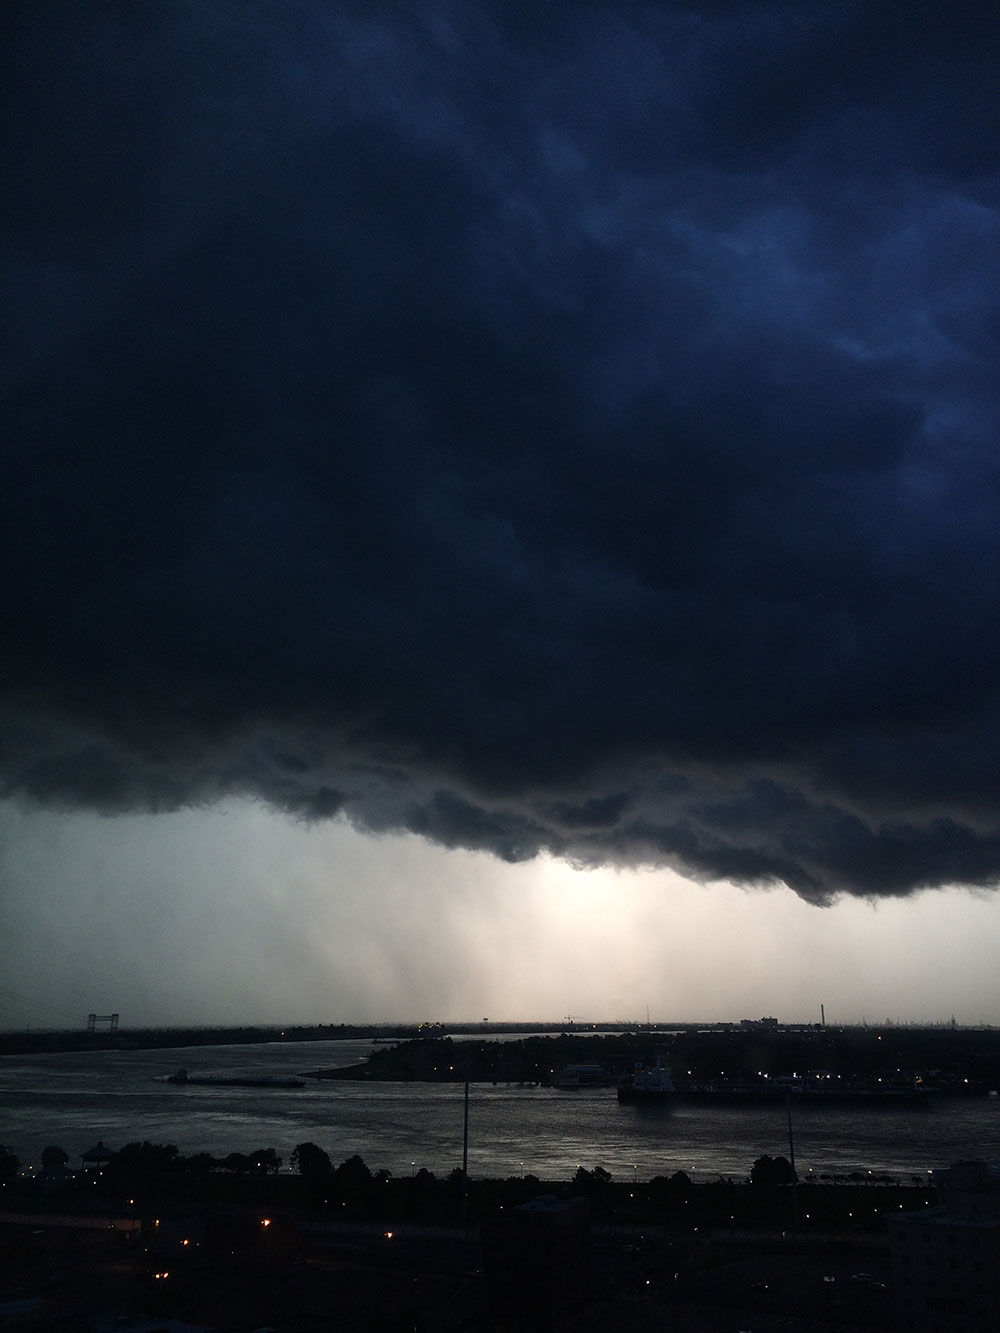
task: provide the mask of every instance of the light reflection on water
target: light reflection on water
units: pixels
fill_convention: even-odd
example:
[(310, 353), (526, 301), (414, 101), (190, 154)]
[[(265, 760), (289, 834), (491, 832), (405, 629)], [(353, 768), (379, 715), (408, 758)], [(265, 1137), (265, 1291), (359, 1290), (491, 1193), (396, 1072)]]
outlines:
[[(287, 1160), (296, 1143), (314, 1140), (337, 1162), (357, 1152), (371, 1166), (402, 1175), (422, 1166), (444, 1175), (462, 1162), (462, 1084), (324, 1082), (298, 1090), (177, 1086), (153, 1081), (184, 1066), (190, 1071), (283, 1075), (358, 1062), (371, 1048), (370, 1042), (322, 1042), (0, 1058), (0, 1140), (26, 1163), (37, 1163), (44, 1145), (58, 1142), (73, 1161), (100, 1138), (113, 1148), (138, 1139), (175, 1143), (183, 1154), (204, 1150), (217, 1155), (272, 1146)], [(577, 1166), (604, 1166), (619, 1180), (685, 1171), (699, 1179), (746, 1175), (755, 1156), (788, 1154), (788, 1127), (784, 1108), (749, 1107), (736, 1109), (678, 1106), (665, 1111), (619, 1106), (613, 1089), (563, 1090), (473, 1083), (470, 1104), (470, 1174), (498, 1178), (532, 1172), (546, 1179), (570, 1179)], [(826, 1109), (797, 1112), (794, 1125), (796, 1161), (801, 1174), (876, 1172), (906, 1179), (960, 1158), (1000, 1160), (1000, 1103), (996, 1098), (942, 1103), (927, 1111)]]

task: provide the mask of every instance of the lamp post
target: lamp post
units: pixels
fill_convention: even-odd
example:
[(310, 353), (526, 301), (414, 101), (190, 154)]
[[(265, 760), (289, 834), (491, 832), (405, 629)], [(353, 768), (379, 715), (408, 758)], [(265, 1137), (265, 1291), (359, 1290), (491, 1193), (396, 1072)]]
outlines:
[(464, 1086), (463, 1146), (462, 1178), (461, 1221), (463, 1229), (467, 1229), (468, 1205), (468, 1142), (469, 1120), (469, 1083), (466, 1079)]

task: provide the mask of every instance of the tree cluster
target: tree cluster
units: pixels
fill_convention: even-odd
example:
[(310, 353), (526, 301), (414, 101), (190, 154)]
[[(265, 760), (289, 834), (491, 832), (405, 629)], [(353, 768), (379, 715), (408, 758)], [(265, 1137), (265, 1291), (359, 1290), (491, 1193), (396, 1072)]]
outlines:
[(765, 1154), (755, 1159), (750, 1171), (749, 1182), (751, 1186), (769, 1188), (797, 1184), (798, 1176), (788, 1159), (783, 1156), (772, 1157)]

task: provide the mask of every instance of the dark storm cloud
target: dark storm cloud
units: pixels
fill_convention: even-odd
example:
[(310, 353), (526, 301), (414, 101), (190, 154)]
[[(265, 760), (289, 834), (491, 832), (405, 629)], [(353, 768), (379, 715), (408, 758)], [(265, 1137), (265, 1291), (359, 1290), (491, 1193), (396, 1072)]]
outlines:
[(311, 819), (344, 815), (371, 831), (398, 829), (519, 860), (545, 849), (580, 862), (670, 863), (703, 877), (789, 885), (807, 898), (997, 881), (1000, 601), (998, 102), (991, 7), (828, 3), (637, 6), (198, 4), (19, 6), (11, 29), (2, 232), (6, 299), (3, 517), (4, 790), (67, 806), (160, 810), (245, 792)]

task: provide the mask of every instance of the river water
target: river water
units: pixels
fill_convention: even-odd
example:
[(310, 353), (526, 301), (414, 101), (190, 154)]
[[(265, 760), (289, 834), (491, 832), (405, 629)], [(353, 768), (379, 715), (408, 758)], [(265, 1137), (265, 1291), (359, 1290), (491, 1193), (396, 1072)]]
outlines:
[[(462, 1163), (463, 1089), (461, 1084), (321, 1082), (299, 1090), (178, 1086), (154, 1081), (176, 1071), (281, 1075), (356, 1063), (371, 1050), (371, 1042), (317, 1042), (0, 1057), (0, 1143), (14, 1151), (24, 1165), (38, 1164), (43, 1146), (57, 1143), (69, 1153), (72, 1165), (100, 1139), (113, 1150), (134, 1139), (176, 1144), (183, 1155), (205, 1150), (217, 1156), (272, 1147), (287, 1161), (296, 1143), (313, 1140), (337, 1163), (357, 1152), (370, 1167), (404, 1175), (422, 1167), (443, 1175)], [(761, 1153), (789, 1155), (788, 1121), (784, 1108), (676, 1106), (668, 1109), (619, 1106), (613, 1089), (562, 1090), (472, 1083), (470, 1092), (469, 1175), (496, 1178), (532, 1173), (549, 1180), (568, 1180), (579, 1166), (603, 1166), (619, 1181), (684, 1171), (697, 1180), (744, 1176)], [(927, 1111), (832, 1108), (797, 1111), (793, 1127), (796, 1164), (801, 1174), (886, 1173), (908, 1184), (931, 1168), (967, 1158), (1000, 1162), (1000, 1098), (940, 1102)]]

